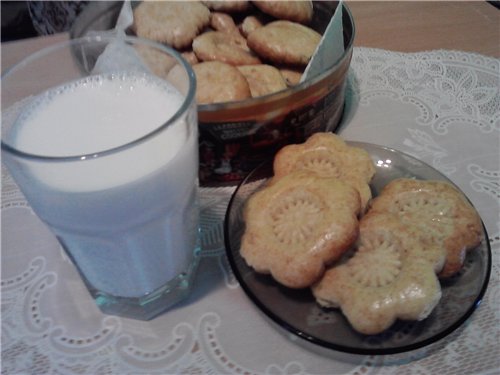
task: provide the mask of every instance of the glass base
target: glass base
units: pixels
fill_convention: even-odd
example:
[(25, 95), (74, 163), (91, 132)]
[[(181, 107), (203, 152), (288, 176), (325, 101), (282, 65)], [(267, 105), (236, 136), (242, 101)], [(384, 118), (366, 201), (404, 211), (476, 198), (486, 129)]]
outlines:
[(105, 292), (96, 289), (83, 277), (86, 286), (101, 311), (106, 314), (141, 320), (150, 320), (172, 307), (188, 296), (192, 287), (194, 277), (199, 261), (199, 256), (195, 255), (192, 263), (187, 272), (182, 273), (168, 283), (152, 292), (140, 297), (123, 297), (111, 295)]

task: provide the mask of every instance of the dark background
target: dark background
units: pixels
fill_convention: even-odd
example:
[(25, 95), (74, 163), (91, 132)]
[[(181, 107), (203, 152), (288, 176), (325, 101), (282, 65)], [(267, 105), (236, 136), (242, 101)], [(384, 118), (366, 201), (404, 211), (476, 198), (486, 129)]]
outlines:
[[(36, 30), (34, 29), (27, 6), (27, 1), (4, 1), (0, 1), (1, 7), (1, 41), (3, 42), (26, 38), (34, 37), (38, 35)], [(500, 9), (500, 1), (489, 1), (487, 2)]]
[(33, 26), (28, 10), (26, 1), (0, 1), (1, 9), (1, 42), (33, 37), (38, 35)]

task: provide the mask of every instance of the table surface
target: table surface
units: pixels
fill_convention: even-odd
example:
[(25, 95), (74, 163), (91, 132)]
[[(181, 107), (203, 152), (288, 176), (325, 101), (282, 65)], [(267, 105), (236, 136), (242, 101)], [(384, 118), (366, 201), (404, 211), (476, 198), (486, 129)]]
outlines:
[(458, 50), (478, 53), (495, 57), (500, 57), (500, 10), (485, 1), (392, 1), (388, 2), (368, 1), (347, 1), (355, 20), (356, 32), (355, 46), (371, 47), (404, 52), (413, 52), (438, 49)]
[[(5, 373), (15, 373), (23, 363), (34, 364), (22, 373), (78, 372), (95, 373), (127, 368), (139, 369), (143, 363), (161, 366), (160, 359), (155, 363), (154, 355), (169, 364), (182, 349), (184, 357), (174, 361), (176, 366), (167, 368), (173, 373), (231, 372), (226, 361), (232, 358), (232, 372), (283, 373), (317, 373), (335, 365), (334, 373), (366, 374), (460, 373), (465, 366), (472, 373), (492, 374), (500, 368), (498, 357), (498, 317), (500, 227), (498, 190), (500, 166), (499, 154), (500, 102), (498, 90), (500, 46), (500, 10), (485, 2), (355, 2), (348, 2), (356, 22), (356, 47), (369, 47), (381, 50), (355, 49), (352, 65), (360, 87), (349, 94), (359, 101), (350, 106), (341, 135), (348, 139), (380, 144), (410, 153), (444, 173), (462, 188), (478, 209), (489, 232), (493, 253), (493, 273), (485, 299), (470, 321), (437, 346), (434, 352), (391, 362), (384, 358), (364, 358), (362, 363), (351, 363), (351, 358), (315, 356), (274, 331), (237, 287), (231, 276), (223, 250), (213, 249), (213, 256), (206, 255), (204, 282), (218, 276), (216, 285), (207, 282), (198, 290), (192, 306), (186, 304), (151, 324), (123, 320), (103, 319), (95, 307), (85, 298), (75, 307), (64, 301), (40, 326), (32, 325), (33, 313), (13, 297), (19, 297), (3, 285), (3, 280), (18, 269), (4, 269), (6, 261), (2, 250), (2, 293), (8, 293), (2, 300), (2, 330), (10, 340), (3, 341), (2, 360), (7, 359)], [(2, 213), (2, 245), (14, 243), (13, 237), (26, 221), (38, 234), (42, 233), (44, 242), (25, 236), (26, 241), (35, 243), (32, 254), (40, 248), (57, 251), (57, 246), (30, 216), (16, 210), (11, 201), (22, 207), (21, 198), (11, 191), (10, 183), (4, 186), (9, 194), (4, 204), (9, 215)], [(46, 279), (45, 291), (40, 293), (49, 304), (55, 300), (54, 292), (86, 296), (77, 275), (64, 264), (51, 265), (50, 260), (40, 266), (41, 258), (35, 252), (33, 264)], [(1, 44), (2, 71), (36, 50), (68, 38), (68, 33)], [(101, 350), (91, 349), (95, 342), (78, 346), (77, 337), (82, 337), (101, 328), (101, 340), (110, 340)], [(204, 192), (205, 203), (216, 201), (221, 218), (228, 194), (223, 192)], [(71, 280), (61, 290), (54, 278), (55, 267)], [(394, 54), (387, 51), (415, 52), (436, 50), (448, 51), (417, 55)], [(156, 345), (166, 338), (170, 340), (162, 354)], [(86, 362), (94, 366), (97, 358), (102, 358), (102, 367), (85, 368)], [(286, 358), (270, 351), (271, 346), (293, 357)], [(465, 52), (477, 53), (495, 58), (473, 58)], [(33, 283), (17, 291), (36, 289)], [(256, 364), (253, 355), (267, 359)], [(213, 232), (222, 232), (218, 221)], [(379, 69), (380, 64), (388, 68), (383, 71)], [(388, 365), (378, 367), (380, 360)], [(395, 81), (401, 86), (389, 86)]]

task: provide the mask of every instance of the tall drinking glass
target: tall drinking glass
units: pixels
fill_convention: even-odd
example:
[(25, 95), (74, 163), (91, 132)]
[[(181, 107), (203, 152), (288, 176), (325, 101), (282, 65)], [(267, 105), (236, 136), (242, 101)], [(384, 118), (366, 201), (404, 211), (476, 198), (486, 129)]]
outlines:
[(197, 197), (198, 179), (198, 138), (194, 72), (173, 49), (139, 38), (106, 36), (101, 35), (64, 42), (40, 51), (20, 62), (2, 76), (2, 160), (37, 215), (46, 223), (74, 263), (94, 300), (103, 312), (143, 320), (151, 319), (189, 295), (197, 265), (199, 249), (199, 237)]

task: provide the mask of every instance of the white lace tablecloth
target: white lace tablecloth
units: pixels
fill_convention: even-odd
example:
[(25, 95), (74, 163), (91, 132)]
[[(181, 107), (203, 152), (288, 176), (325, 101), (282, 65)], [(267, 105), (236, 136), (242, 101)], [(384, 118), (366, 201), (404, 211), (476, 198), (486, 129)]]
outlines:
[(429, 349), (396, 358), (347, 355), (335, 352), (319, 354), (303, 347), (270, 324), (246, 296), (231, 273), (223, 246), (223, 218), (233, 188), (202, 189), (203, 257), (191, 299), (148, 323), (103, 315), (94, 304), (70, 262), (52, 235), (33, 213), (9, 176), (2, 170), (1, 274), (2, 328), (2, 374), (256, 374), (491, 374), (500, 372), (499, 338), (500, 334), (499, 284), (500, 262), (500, 63), (498, 59), (460, 52), (440, 51), (406, 54), (361, 48), (355, 48), (349, 80), (346, 115), (339, 132), (344, 138), (388, 146), (412, 155), (431, 165), (446, 175), (464, 191), (479, 211), (486, 226), (493, 255), (493, 266), (489, 287), (481, 304), (464, 326)]

